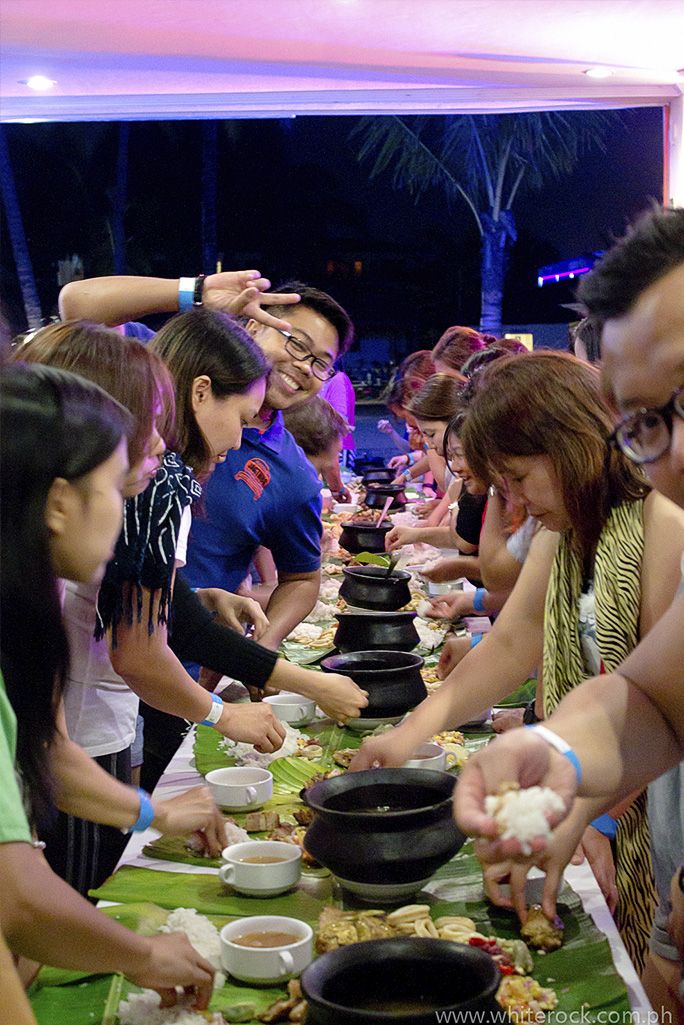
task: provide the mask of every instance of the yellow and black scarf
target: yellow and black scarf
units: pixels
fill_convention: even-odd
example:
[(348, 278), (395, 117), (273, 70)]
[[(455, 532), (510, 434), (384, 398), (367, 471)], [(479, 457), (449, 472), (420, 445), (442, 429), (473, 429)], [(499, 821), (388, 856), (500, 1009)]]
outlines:
[[(623, 503), (612, 510), (599, 538), (594, 563), (594, 579), (597, 642), (604, 672), (613, 672), (639, 643), (639, 619), (641, 600), (641, 574), (644, 545), (643, 499)], [(583, 583), (583, 562), (567, 535), (562, 535), (551, 573), (545, 607), (543, 666), (544, 712), (548, 716), (568, 692), (588, 677), (583, 662), (579, 628), (579, 604)], [(616, 918), (623, 939), (634, 964), (641, 970), (647, 950), (655, 903), (655, 890), (650, 854), (645, 792), (619, 819), (616, 843), (616, 868), (619, 903)], [(588, 720), (587, 731), (592, 729)]]

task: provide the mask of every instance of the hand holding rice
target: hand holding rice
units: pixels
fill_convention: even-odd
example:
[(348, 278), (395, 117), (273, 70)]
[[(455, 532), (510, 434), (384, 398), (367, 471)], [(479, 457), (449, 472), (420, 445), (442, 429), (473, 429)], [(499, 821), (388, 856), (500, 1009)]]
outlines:
[(513, 839), (519, 841), (523, 853), (529, 855), (532, 851), (531, 841), (537, 838), (546, 839), (552, 834), (547, 815), (563, 812), (565, 805), (561, 797), (548, 787), (535, 786), (521, 790), (516, 783), (501, 784), (497, 795), (490, 795), (485, 798), (485, 810), (496, 822), (502, 840)]

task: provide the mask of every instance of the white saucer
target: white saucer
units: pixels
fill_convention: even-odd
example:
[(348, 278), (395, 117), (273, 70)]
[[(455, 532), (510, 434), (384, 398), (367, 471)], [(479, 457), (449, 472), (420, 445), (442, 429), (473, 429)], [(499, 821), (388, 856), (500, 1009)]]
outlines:
[(354, 732), (369, 732), (383, 725), (395, 725), (401, 721), (405, 716), (400, 716), (381, 718), (364, 718), (358, 717), (350, 719), (345, 723), (346, 727)]
[(376, 884), (345, 880), (339, 877), (335, 877), (343, 888), (365, 902), (377, 902), (383, 904), (399, 904), (419, 892), (429, 881), (431, 877), (408, 883), (392, 884)]

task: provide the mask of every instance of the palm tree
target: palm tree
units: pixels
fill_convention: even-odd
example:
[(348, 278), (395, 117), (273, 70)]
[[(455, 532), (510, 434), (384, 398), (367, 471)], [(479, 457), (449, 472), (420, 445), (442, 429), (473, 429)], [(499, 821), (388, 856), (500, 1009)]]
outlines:
[(41, 326), (42, 314), (32, 264), (25, 233), (4, 126), (0, 125), (0, 185), (8, 229), (27, 322), (29, 329), (35, 329)]
[(417, 200), (430, 188), (439, 187), (450, 201), (459, 200), (467, 204), (481, 237), (481, 308), (480, 331), (501, 334), (503, 297), (508, 255), (518, 236), (512, 206), (523, 190), (539, 190), (547, 182), (569, 175), (589, 148), (597, 147), (604, 151), (607, 129), (621, 119), (619, 113), (602, 111), (582, 112), (558, 111), (514, 114), (396, 117), (363, 117), (351, 135), (360, 138), (358, 160), (373, 158), (371, 178), (391, 169), (394, 188), (407, 188)]

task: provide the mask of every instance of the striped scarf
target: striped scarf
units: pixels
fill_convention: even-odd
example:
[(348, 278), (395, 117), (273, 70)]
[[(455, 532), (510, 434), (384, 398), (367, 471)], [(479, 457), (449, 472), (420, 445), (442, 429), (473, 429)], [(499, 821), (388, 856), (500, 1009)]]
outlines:
[[(184, 509), (201, 495), (201, 488), (189, 469), (175, 453), (166, 451), (154, 480), (142, 494), (125, 500), (123, 527), (115, 548), (114, 557), (107, 566), (98, 596), (95, 638), (100, 640), (111, 627), (113, 645), (116, 646), (116, 628), (121, 621), (132, 624), (135, 616), (138, 623), (142, 620), (143, 588), (158, 596), (157, 624), (168, 623), (178, 533)], [(155, 628), (151, 603), (147, 628), (151, 635)]]
[[(595, 557), (594, 572), (597, 642), (605, 672), (613, 672), (639, 643), (639, 618), (641, 599), (641, 570), (644, 546), (643, 499), (623, 503), (612, 510), (601, 532)], [(544, 714), (548, 717), (566, 694), (588, 677), (583, 662), (579, 628), (579, 603), (583, 581), (582, 561), (566, 533), (561, 538), (550, 577), (545, 606), (543, 664)], [(629, 954), (639, 970), (643, 967), (653, 915), (655, 896), (646, 813), (646, 796), (644, 792), (619, 819), (616, 846), (616, 868), (619, 899), (617, 922)]]

